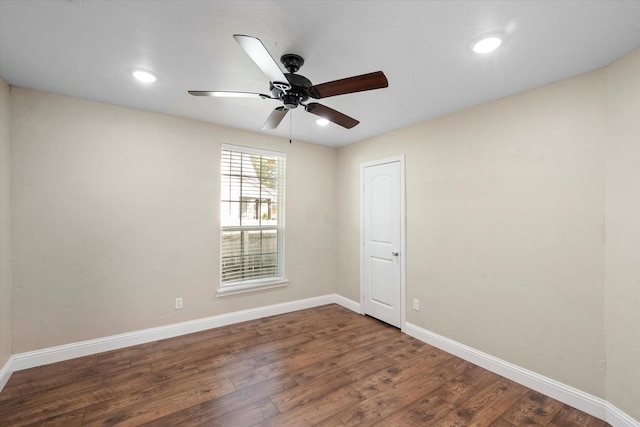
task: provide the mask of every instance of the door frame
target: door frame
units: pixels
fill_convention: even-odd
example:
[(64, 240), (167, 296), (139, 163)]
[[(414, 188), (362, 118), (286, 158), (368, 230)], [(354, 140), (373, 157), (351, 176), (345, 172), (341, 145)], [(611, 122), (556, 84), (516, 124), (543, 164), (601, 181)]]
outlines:
[(364, 315), (364, 267), (365, 263), (364, 250), (365, 239), (364, 232), (364, 170), (368, 167), (381, 165), (389, 163), (399, 162), (400, 166), (400, 255), (400, 299), (401, 325), (400, 329), (404, 330), (406, 319), (406, 252), (406, 211), (405, 170), (405, 154), (389, 157), (361, 163), (360, 166), (360, 266), (360, 312)]

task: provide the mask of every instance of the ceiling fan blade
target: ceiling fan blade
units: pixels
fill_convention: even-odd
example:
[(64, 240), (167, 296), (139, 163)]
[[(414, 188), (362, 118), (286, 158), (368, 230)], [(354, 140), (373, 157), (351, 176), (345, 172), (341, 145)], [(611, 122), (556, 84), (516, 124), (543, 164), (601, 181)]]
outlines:
[(222, 97), (245, 98), (270, 98), (270, 96), (262, 94), (256, 93), (241, 92), (223, 91), (199, 91), (191, 90), (187, 92), (194, 96), (201, 96)]
[(359, 121), (328, 107), (318, 103), (310, 103), (305, 106), (306, 111), (328, 120), (345, 128), (350, 129), (357, 125)]
[(271, 113), (266, 121), (261, 129), (276, 129), (288, 112), (289, 110), (284, 107), (285, 106), (281, 106), (274, 109)]
[(287, 79), (279, 67), (277, 63), (271, 56), (261, 41), (257, 38), (245, 35), (235, 34), (233, 37), (241, 46), (250, 57), (258, 66), (269, 79), (272, 82), (288, 83)]
[(316, 99), (319, 99), (339, 95), (388, 87), (388, 80), (382, 71), (378, 71), (365, 74), (328, 82), (313, 86), (310, 90), (310, 96)]

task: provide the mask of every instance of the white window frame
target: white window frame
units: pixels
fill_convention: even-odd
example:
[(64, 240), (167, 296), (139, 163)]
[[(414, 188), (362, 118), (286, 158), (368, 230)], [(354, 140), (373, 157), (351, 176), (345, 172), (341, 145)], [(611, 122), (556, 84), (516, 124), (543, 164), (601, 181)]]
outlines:
[[(279, 158), (282, 166), (279, 176), (276, 206), (277, 210), (277, 225), (245, 225), (235, 226), (223, 224), (222, 213), (220, 220), (220, 276), (217, 296), (225, 296), (286, 286), (288, 281), (285, 275), (285, 253), (284, 249), (285, 217), (285, 191), (286, 169), (286, 153), (260, 149), (251, 147), (223, 144), (221, 148), (221, 169), (222, 167), (222, 151), (239, 152), (245, 154)], [(277, 237), (277, 275), (264, 278), (223, 283), (223, 232), (232, 231), (270, 230), (278, 230)], [(219, 202), (222, 211), (224, 196), (221, 192)], [(224, 170), (220, 170), (221, 188), (222, 190)]]

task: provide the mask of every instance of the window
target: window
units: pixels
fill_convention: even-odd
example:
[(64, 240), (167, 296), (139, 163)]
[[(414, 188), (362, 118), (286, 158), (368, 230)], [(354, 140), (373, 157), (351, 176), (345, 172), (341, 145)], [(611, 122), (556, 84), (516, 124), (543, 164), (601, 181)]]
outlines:
[(217, 295), (232, 294), (252, 290), (286, 285), (284, 274), (284, 211), (285, 155), (281, 153), (224, 144), (222, 148), (221, 163), (221, 284)]

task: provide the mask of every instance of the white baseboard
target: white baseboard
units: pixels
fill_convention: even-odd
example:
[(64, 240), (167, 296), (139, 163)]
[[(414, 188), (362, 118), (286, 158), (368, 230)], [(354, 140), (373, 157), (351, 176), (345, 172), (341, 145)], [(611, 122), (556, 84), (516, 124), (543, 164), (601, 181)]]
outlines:
[(13, 362), (13, 356), (10, 356), (6, 363), (4, 364), (0, 370), (0, 391), (3, 389), (9, 379), (11, 375), (14, 371)]
[(362, 314), (361, 308), (361, 304), (352, 300), (337, 294), (333, 294), (332, 296), (334, 300), (332, 302), (340, 305), (348, 309), (357, 313)]
[(509, 379), (553, 398), (598, 418), (605, 420), (615, 427), (640, 427), (640, 423), (614, 406), (604, 400), (552, 379), (528, 370), (470, 347), (407, 322), (403, 328), (403, 332), (413, 337)]
[(334, 303), (341, 305), (359, 313), (359, 304), (337, 294), (331, 294), (322, 296), (245, 310), (174, 324), (95, 339), (53, 347), (12, 355), (0, 371), (0, 392), (13, 372), (57, 362), (150, 342), (179, 336), (237, 323)]
[(630, 416), (618, 408), (606, 401), (605, 408), (606, 413), (605, 420), (614, 427), (640, 427), (640, 422), (634, 419)]

